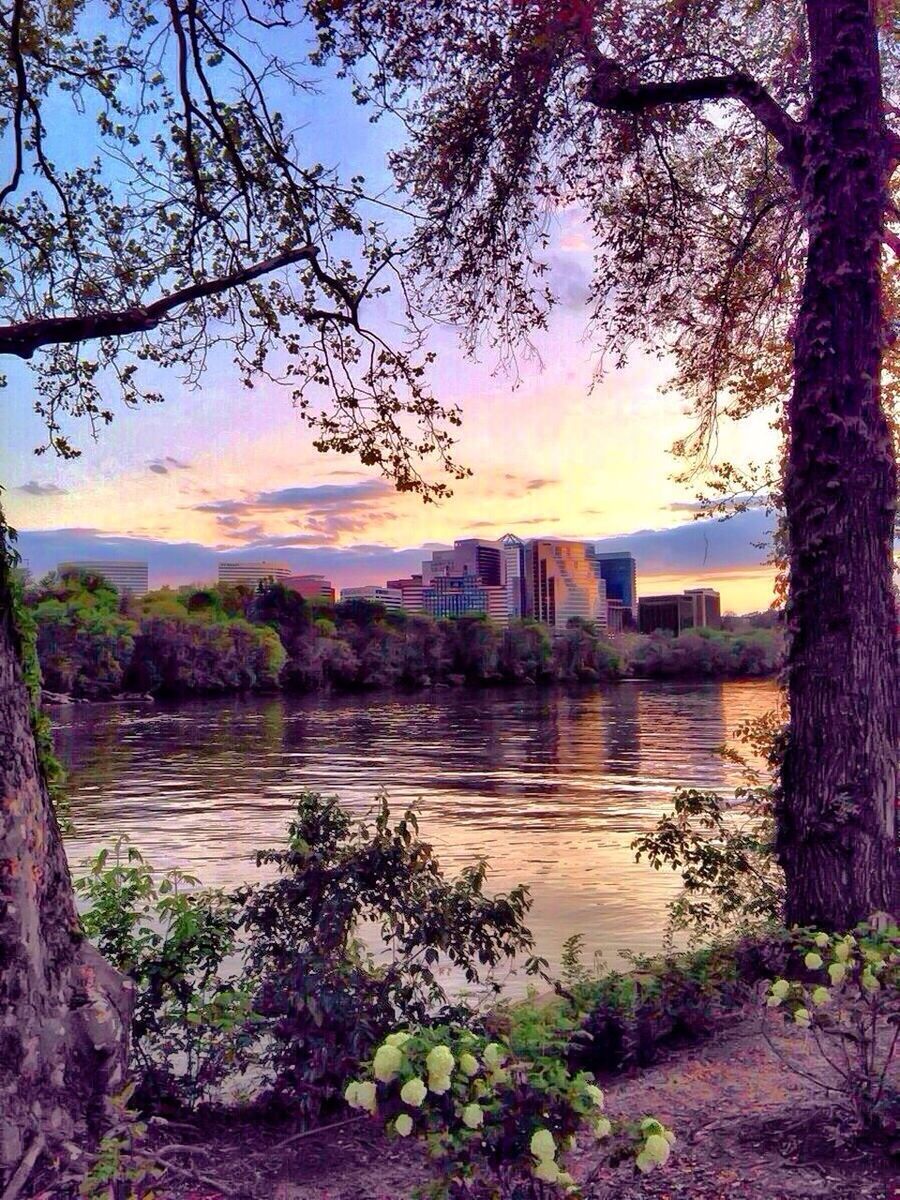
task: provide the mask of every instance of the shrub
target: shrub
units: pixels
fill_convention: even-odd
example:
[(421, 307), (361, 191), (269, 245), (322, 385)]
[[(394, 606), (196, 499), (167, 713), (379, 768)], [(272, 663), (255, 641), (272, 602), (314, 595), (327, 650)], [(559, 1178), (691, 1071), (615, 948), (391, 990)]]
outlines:
[(841, 938), (817, 931), (797, 931), (792, 942), (792, 958), (785, 977), (774, 980), (767, 991), (766, 1006), (781, 1010), (787, 1020), (804, 1030), (820, 1061), (815, 1069), (799, 1063), (773, 1042), (768, 1043), (792, 1069), (810, 1079), (835, 1098), (837, 1106), (857, 1130), (868, 1133), (880, 1131), (895, 1137), (900, 1129), (900, 1091), (891, 1073), (900, 1032), (900, 928), (895, 924), (873, 920)]
[(172, 869), (158, 878), (137, 850), (120, 838), (111, 855), (104, 849), (91, 861), (89, 873), (76, 881), (76, 890), (88, 903), (81, 925), (106, 958), (135, 982), (135, 1005), (132, 1028), (132, 1051), (144, 1099), (164, 1099), (192, 1108), (211, 1095), (226, 1075), (245, 1067), (258, 1030), (250, 1006), (256, 983), (247, 974), (224, 975), (224, 962), (235, 950), (240, 911), (235, 899), (219, 891), (197, 888), (197, 880)]
[(637, 1122), (611, 1121), (603, 1112), (603, 1094), (589, 1073), (570, 1074), (557, 1055), (534, 1055), (528, 1060), (518, 1057), (507, 1042), (492, 1041), (452, 1025), (391, 1033), (375, 1053), (360, 1079), (349, 1082), (344, 1095), (350, 1106), (371, 1114), (397, 1137), (421, 1137), (440, 1166), (441, 1178), (434, 1195), (487, 1200), (491, 1197), (534, 1197), (555, 1194), (579, 1195), (578, 1186), (565, 1168), (565, 1154), (582, 1125), (608, 1145), (611, 1161), (620, 1161), (635, 1151), (637, 1168), (646, 1172), (667, 1159), (673, 1135), (651, 1117)]
[[(246, 892), (243, 922), (251, 969), (262, 981), (257, 1004), (271, 1038), (266, 1058), (279, 1093), (298, 1102), (306, 1116), (317, 1117), (338, 1101), (346, 1077), (399, 1020), (422, 1022), (464, 1010), (451, 1006), (438, 973), (447, 965), (456, 969), (469, 984), (499, 991), (491, 973), (499, 964), (530, 953), (533, 939), (523, 923), (531, 902), (526, 887), (493, 897), (483, 893), (487, 867), (482, 861), (466, 869), (454, 880), (445, 879), (431, 847), (420, 839), (415, 814), (409, 810), (395, 823), (382, 796), (373, 820), (354, 821), (335, 799), (305, 792), (289, 827), (288, 848), (258, 853), (258, 863), (277, 866), (279, 879)], [(378, 931), (385, 953), (376, 957), (365, 950), (357, 934), (364, 923)], [(525, 965), (532, 971), (541, 970), (542, 961), (531, 957)]]

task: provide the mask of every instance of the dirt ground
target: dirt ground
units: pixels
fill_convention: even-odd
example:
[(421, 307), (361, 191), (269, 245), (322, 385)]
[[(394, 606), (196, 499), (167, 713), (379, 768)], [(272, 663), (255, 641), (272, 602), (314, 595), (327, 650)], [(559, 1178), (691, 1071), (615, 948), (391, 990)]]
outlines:
[[(655, 1115), (676, 1131), (678, 1137), (669, 1164), (648, 1177), (638, 1176), (632, 1167), (606, 1168), (594, 1140), (585, 1134), (567, 1160), (589, 1200), (777, 1200), (900, 1200), (900, 1157), (883, 1148), (844, 1142), (845, 1136), (820, 1088), (786, 1069), (761, 1034), (756, 1015), (715, 1036), (705, 1044), (671, 1052), (661, 1063), (634, 1075), (604, 1081), (609, 1114)], [(179, 1200), (406, 1200), (429, 1179), (429, 1166), (419, 1146), (382, 1137), (369, 1119), (357, 1119), (298, 1136), (285, 1128), (237, 1121), (205, 1129), (200, 1139), (187, 1127), (165, 1131), (172, 1140), (162, 1156), (173, 1164), (157, 1194)], [(772, 1017), (767, 1028), (776, 1047), (803, 1066), (805, 1040)]]

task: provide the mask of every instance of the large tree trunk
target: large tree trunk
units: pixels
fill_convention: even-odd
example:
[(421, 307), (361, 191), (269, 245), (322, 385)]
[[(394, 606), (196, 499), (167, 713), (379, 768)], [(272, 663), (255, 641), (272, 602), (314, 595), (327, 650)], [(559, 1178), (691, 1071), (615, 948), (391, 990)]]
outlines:
[(58, 826), (39, 765), (30, 717), (30, 700), (21, 669), (19, 640), (13, 623), (5, 547), (0, 533), (0, 1190), (25, 1178), (36, 1167), (66, 1158), (73, 1145), (84, 1144), (101, 1128), (105, 1096), (124, 1087), (130, 1013), (130, 987), (79, 934), (70, 877)]
[(808, 260), (795, 341), (795, 384), (790, 406), (790, 442), (785, 494), (790, 551), (788, 694), (790, 725), (779, 813), (778, 849), (787, 877), (786, 921), (843, 930), (877, 911), (898, 912), (897, 779), (897, 635), (891, 564), (897, 483), (892, 443), (880, 396), (881, 353), (884, 334), (880, 281), (884, 211), (890, 154), (882, 117), (880, 70), (872, 0), (809, 0), (807, 6), (813, 67), (811, 104), (807, 121), (803, 204), (809, 235)]

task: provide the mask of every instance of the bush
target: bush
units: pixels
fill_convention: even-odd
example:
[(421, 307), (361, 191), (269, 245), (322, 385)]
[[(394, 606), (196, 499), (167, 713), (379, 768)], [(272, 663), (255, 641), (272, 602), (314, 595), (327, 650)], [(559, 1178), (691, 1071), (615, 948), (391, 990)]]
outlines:
[(900, 929), (894, 922), (873, 920), (841, 938), (817, 931), (796, 931), (785, 978), (776, 979), (768, 988), (767, 1007), (780, 1009), (787, 1020), (805, 1031), (819, 1058), (819, 1068), (810, 1069), (805, 1059), (802, 1066), (769, 1040), (770, 1045), (786, 1064), (833, 1096), (841, 1114), (854, 1130), (865, 1133), (881, 1132), (896, 1138), (900, 1129), (900, 1091), (892, 1071), (900, 1030)]
[(588, 1073), (570, 1074), (556, 1055), (534, 1054), (527, 1060), (516, 1055), (507, 1042), (491, 1041), (453, 1025), (391, 1033), (375, 1053), (362, 1077), (346, 1086), (345, 1097), (350, 1106), (371, 1114), (396, 1136), (422, 1138), (441, 1167), (441, 1179), (433, 1195), (488, 1200), (493, 1197), (528, 1198), (556, 1194), (578, 1195), (578, 1186), (566, 1170), (564, 1156), (582, 1125), (608, 1144), (611, 1161), (620, 1161), (635, 1151), (637, 1168), (646, 1172), (667, 1159), (673, 1135), (651, 1117), (638, 1122), (612, 1121), (603, 1113), (603, 1094)]

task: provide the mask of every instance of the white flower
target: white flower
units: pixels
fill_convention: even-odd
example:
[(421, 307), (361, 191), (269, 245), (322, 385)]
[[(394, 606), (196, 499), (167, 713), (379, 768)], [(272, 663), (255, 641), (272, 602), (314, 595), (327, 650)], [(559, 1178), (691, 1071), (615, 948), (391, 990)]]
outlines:
[(438, 1074), (430, 1073), (428, 1077), (428, 1090), (437, 1095), (442, 1095), (449, 1091), (452, 1085), (450, 1074)]
[(664, 1134), (664, 1127), (657, 1119), (648, 1117), (642, 1120), (640, 1128), (642, 1133), (647, 1135), (654, 1134)]
[(497, 1043), (489, 1043), (485, 1048), (483, 1054), (483, 1058), (486, 1065), (491, 1069), (501, 1066), (507, 1056), (506, 1052), (503, 1046)]
[(812, 951), (807, 953), (804, 959), (805, 966), (810, 970), (819, 970), (823, 965), (823, 961), (821, 957), (817, 952)]
[(872, 973), (868, 968), (861, 973), (860, 982), (863, 988), (868, 991), (875, 991), (879, 989), (881, 985), (877, 978)]
[(783, 1002), (782, 998), (778, 996), (770, 995), (766, 1001), (768, 1007), (772, 1008), (779, 1007)]
[(815, 935), (813, 942), (820, 948), (826, 948), (830, 943), (830, 938), (825, 932), (820, 932)]
[(576, 1182), (573, 1176), (569, 1172), (559, 1171), (556, 1181), (558, 1185), (569, 1190), (576, 1188)]
[(834, 953), (836, 960), (840, 963), (846, 963), (850, 956), (852, 947), (850, 942), (846, 938), (836, 944)]
[(835, 962), (828, 967), (828, 971), (832, 984), (837, 985), (841, 983), (845, 977), (847, 968), (843, 962)]
[(353, 1081), (347, 1085), (344, 1093), (344, 1097), (346, 1102), (350, 1107), (355, 1108), (359, 1107), (357, 1096), (357, 1092), (359, 1085), (358, 1081)]
[(449, 1076), (453, 1071), (455, 1064), (455, 1059), (447, 1046), (437, 1044), (428, 1054), (426, 1058), (426, 1066), (429, 1074), (436, 1076)]
[(643, 1173), (650, 1173), (658, 1164), (652, 1159), (642, 1150), (636, 1157), (635, 1161), (638, 1169)]
[(664, 1164), (668, 1159), (670, 1152), (670, 1146), (668, 1141), (663, 1134), (653, 1133), (646, 1140), (642, 1150), (642, 1153), (651, 1159), (654, 1163)]
[(604, 1093), (596, 1084), (587, 1084), (584, 1088), (584, 1093), (587, 1098), (591, 1100), (595, 1107), (602, 1108), (604, 1104)]
[(535, 1177), (545, 1182), (552, 1183), (558, 1182), (561, 1173), (557, 1164), (552, 1159), (540, 1160), (540, 1163), (532, 1170)]
[(470, 1078), (477, 1074), (480, 1068), (477, 1060), (474, 1055), (468, 1052), (463, 1052), (459, 1058), (459, 1068), (464, 1075)]
[(419, 1078), (412, 1078), (405, 1083), (401, 1089), (400, 1096), (402, 1102), (412, 1107), (420, 1107), (425, 1099), (427, 1094), (427, 1089), (424, 1082)]
[(784, 979), (778, 979), (771, 985), (771, 995), (782, 999), (786, 998), (790, 991), (790, 982)]
[(612, 1125), (610, 1120), (604, 1116), (599, 1116), (593, 1124), (593, 1132), (598, 1139), (602, 1139), (608, 1137), (612, 1130)]
[(811, 992), (810, 997), (812, 1003), (817, 1006), (821, 1006), (827, 1004), (831, 998), (828, 988), (824, 986), (818, 986)]
[(377, 1049), (373, 1061), (373, 1073), (376, 1079), (385, 1083), (391, 1082), (397, 1075), (403, 1061), (402, 1051), (397, 1047), (386, 1043)]
[(555, 1157), (556, 1147), (552, 1133), (546, 1129), (540, 1129), (533, 1134), (530, 1143), (530, 1150), (534, 1157), (541, 1161), (551, 1160)]
[(463, 1109), (462, 1116), (463, 1124), (470, 1129), (477, 1129), (482, 1126), (484, 1119), (484, 1110), (477, 1104), (473, 1103), (468, 1105)]
[(365, 1081), (357, 1085), (356, 1093), (357, 1107), (374, 1115), (377, 1108), (377, 1094), (376, 1083), (369, 1081)]
[(794, 1014), (794, 1019), (797, 1025), (803, 1028), (809, 1028), (811, 1021), (811, 1017), (809, 1011), (803, 1007), (799, 1007)]
[(408, 1032), (398, 1031), (387, 1036), (385, 1040), (386, 1045), (402, 1048), (410, 1039), (411, 1035)]
[(402, 1113), (396, 1118), (394, 1125), (394, 1129), (397, 1134), (402, 1137), (409, 1136), (413, 1128), (413, 1123), (411, 1118), (408, 1114)]

